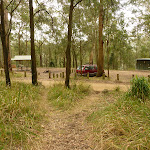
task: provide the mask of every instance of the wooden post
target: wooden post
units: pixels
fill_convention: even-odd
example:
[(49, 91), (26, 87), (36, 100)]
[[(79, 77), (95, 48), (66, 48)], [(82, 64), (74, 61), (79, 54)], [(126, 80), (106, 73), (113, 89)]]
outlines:
[(117, 74), (117, 79), (119, 82), (119, 74)]
[(1, 75), (3, 75), (3, 70), (1, 70)]
[(62, 73), (60, 73), (60, 79), (62, 77)]
[(58, 74), (56, 74), (56, 78), (58, 78)]
[(103, 78), (104, 80), (105, 78), (105, 74), (104, 72), (102, 76)]
[(24, 71), (24, 77), (26, 77), (26, 71)]
[(64, 72), (62, 72), (62, 78), (64, 78)]
[(132, 78), (134, 78), (134, 74), (132, 74)]
[(49, 70), (49, 80), (51, 77), (51, 72)]
[(40, 73), (39, 71), (37, 74), (37, 79), (39, 77)]
[(148, 75), (148, 81), (150, 84), (150, 75)]
[(87, 72), (87, 77), (89, 80), (89, 72)]
[(53, 78), (55, 78), (55, 73), (53, 73)]

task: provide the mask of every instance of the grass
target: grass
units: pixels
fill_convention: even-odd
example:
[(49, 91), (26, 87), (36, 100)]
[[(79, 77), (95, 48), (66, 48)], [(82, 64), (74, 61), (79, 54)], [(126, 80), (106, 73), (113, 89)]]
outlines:
[(72, 88), (70, 89), (65, 88), (63, 84), (55, 84), (54, 86), (49, 89), (48, 98), (50, 102), (51, 102), (53, 106), (59, 109), (63, 110), (67, 110), (71, 108), (75, 105), (76, 102), (88, 95), (91, 91), (90, 87), (89, 86), (85, 86), (82, 84), (78, 85), (74, 84), (70, 87)]
[[(9, 71), (10, 77), (11, 78), (20, 78), (24, 77), (24, 74), (20, 72), (21, 73), (17, 72), (12, 72), (14, 73), (10, 72)], [(4, 79), (5, 75), (4, 71), (2, 75), (0, 72), (0, 77), (3, 77)]]
[(95, 136), (95, 140), (97, 144), (97, 148), (100, 149), (108, 149), (121, 150), (125, 149), (134, 150), (145, 150), (150, 148), (150, 102), (146, 100), (144, 104), (138, 101), (136, 101), (127, 96), (122, 96), (122, 97), (118, 99), (115, 103), (112, 103), (107, 106), (102, 108), (94, 112), (90, 115), (87, 117), (88, 122), (93, 124), (93, 131)]
[(40, 93), (42, 89), (38, 86), (34, 86), (26, 84), (20, 83), (14, 83), (11, 88), (9, 88), (5, 87), (5, 82), (0, 82), (0, 149), (16, 149), (20, 148), (27, 149), (29, 148), (29, 144), (26, 140), (32, 136), (36, 136), (36, 134), (40, 128), (40, 123), (39, 123), (42, 118), (41, 110), (39, 110), (39, 101)]

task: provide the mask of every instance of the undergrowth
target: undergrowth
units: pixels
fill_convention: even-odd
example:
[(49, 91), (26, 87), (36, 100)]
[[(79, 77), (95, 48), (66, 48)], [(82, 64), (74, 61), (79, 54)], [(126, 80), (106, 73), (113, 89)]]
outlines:
[(93, 127), (94, 136), (95, 134), (96, 147), (99, 149), (109, 149), (120, 150), (125, 149), (138, 150), (145, 150), (150, 148), (150, 117), (150, 101), (145, 101), (145, 103), (138, 101), (133, 100), (132, 97), (125, 95), (125, 96), (118, 99), (115, 103), (109, 104), (109, 106), (104, 107), (94, 112), (87, 118), (88, 122), (92, 123), (94, 128)]
[(144, 77), (137, 77), (137, 76), (131, 80), (131, 89), (128, 93), (128, 95), (134, 97), (136, 99), (141, 100), (139, 101), (144, 101), (149, 98), (150, 98), (150, 83), (147, 81), (149, 80)]
[(42, 87), (29, 85), (28, 84), (18, 83), (13, 83), (11, 88), (6, 88), (5, 83), (0, 81), (0, 149), (28, 149), (29, 143), (27, 145), (27, 139), (28, 139), (33, 136), (36, 136), (36, 134), (40, 128), (39, 123), (37, 123), (41, 120), (42, 116), (42, 115), (39, 109), (39, 95)]
[(48, 97), (49, 101), (51, 102), (53, 106), (58, 108), (59, 109), (65, 110), (69, 109), (74, 106), (76, 102), (81, 99), (85, 96), (89, 95), (90, 91), (91, 93), (91, 88), (89, 86), (81, 85), (83, 84), (78, 85), (74, 84), (70, 87), (72, 88), (70, 89), (65, 88), (63, 84), (56, 84), (52, 87), (50, 87)]

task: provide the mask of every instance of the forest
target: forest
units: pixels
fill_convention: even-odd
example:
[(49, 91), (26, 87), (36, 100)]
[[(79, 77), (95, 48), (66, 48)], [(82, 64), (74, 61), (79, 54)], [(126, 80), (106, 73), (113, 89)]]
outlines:
[[(149, 70), (150, 44), (150, 0), (0, 0), (0, 86), (0, 150), (57, 150), (146, 150), (150, 149), (150, 74)], [(26, 57), (27, 64), (21, 63), (21, 59), (15, 60), (15, 56)], [(136, 66), (141, 60), (147, 65), (147, 70), (139, 69), (142, 65), (140, 63)], [(90, 77), (90, 72), (86, 72), (91, 67), (94, 71), (94, 75)]]
[[(130, 0), (126, 1), (120, 0), (101, 0), (100, 2), (96, 0), (79, 0), (81, 1), (74, 0), (70, 1), (54, 0), (56, 1), (49, 0), (45, 1), (39, 0), (31, 1), (33, 7), (32, 17), (30, 17), (29, 6), (28, 1), (24, 0), (3, 0), (5, 34), (7, 37), (8, 43), (8, 61), (11, 65), (10, 59), (16, 55), (31, 55), (31, 49), (30, 34), (30, 18), (33, 18), (34, 22), (32, 31), (34, 32), (34, 47), (36, 62), (37, 67), (56, 67), (77, 68), (78, 65), (91, 63), (98, 64), (102, 64), (101, 69), (101, 73), (103, 69), (130, 70), (135, 69), (136, 59), (149, 57), (150, 53), (149, 49), (150, 43), (149, 37), (150, 27), (150, 18), (149, 14), (150, 10), (148, 0), (143, 1), (141, 0)], [(0, 67), (3, 67), (3, 60), (2, 46), (0, 46)], [(70, 14), (72, 15), (70, 20)]]

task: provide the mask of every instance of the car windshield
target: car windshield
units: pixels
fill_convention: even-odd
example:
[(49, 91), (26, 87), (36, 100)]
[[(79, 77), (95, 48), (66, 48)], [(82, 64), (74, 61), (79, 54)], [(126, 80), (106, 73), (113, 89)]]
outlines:
[[(78, 66), (77, 70), (81, 70), (81, 66)], [(84, 67), (85, 66), (82, 66), (82, 71)]]
[(87, 66), (86, 65), (85, 70), (89, 70), (89, 67)]

